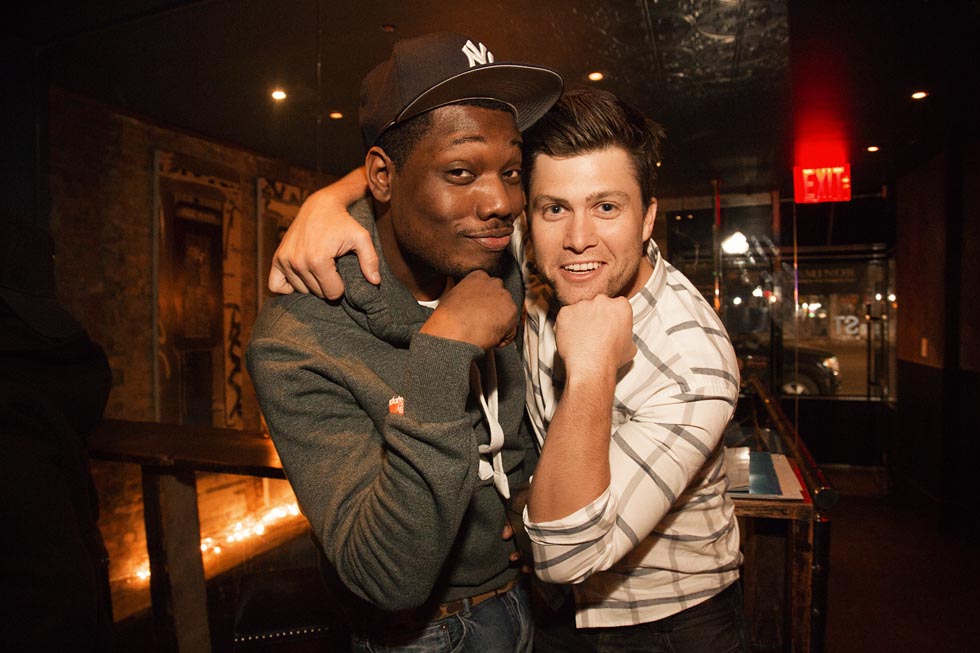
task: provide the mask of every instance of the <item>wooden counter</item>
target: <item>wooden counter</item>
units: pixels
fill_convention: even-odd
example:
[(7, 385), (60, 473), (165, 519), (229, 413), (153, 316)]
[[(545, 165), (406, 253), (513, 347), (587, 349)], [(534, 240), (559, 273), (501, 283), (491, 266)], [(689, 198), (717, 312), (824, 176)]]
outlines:
[(825, 644), (830, 525), (829, 513), (838, 500), (838, 493), (825, 478), (792, 424), (756, 378), (750, 377), (746, 382), (738, 404), (741, 411), (751, 413), (755, 426), (775, 433), (774, 446), (786, 456), (801, 482), (803, 499), (794, 501), (735, 498), (736, 513), (739, 517), (742, 549), (744, 554), (743, 577), (746, 617), (750, 642), (755, 651), (791, 651), (795, 653), (823, 653)]

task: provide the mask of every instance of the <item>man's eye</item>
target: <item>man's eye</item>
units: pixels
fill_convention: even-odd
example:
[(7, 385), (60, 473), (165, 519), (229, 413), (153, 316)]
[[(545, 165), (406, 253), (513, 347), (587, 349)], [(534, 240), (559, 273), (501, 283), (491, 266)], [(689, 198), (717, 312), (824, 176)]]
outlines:
[(447, 171), (448, 176), (455, 181), (467, 181), (473, 179), (473, 174), (469, 170), (462, 168), (455, 168)]
[(606, 218), (611, 218), (620, 214), (620, 208), (617, 204), (609, 202), (602, 202), (596, 206), (596, 211), (599, 216)]
[(547, 216), (555, 216), (560, 215), (563, 211), (563, 207), (556, 205), (551, 205), (544, 207), (543, 213)]
[(503, 173), (504, 178), (509, 181), (520, 181), (522, 177), (522, 170), (518, 168), (516, 169), (508, 170)]

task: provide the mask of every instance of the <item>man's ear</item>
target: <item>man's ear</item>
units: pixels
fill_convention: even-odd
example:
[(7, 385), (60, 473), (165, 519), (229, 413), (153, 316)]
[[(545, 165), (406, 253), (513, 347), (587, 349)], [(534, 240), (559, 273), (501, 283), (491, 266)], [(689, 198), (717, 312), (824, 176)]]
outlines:
[(657, 202), (656, 198), (651, 198), (647, 209), (644, 215), (642, 237), (643, 242), (645, 242), (651, 238), (657, 211)]
[(369, 190), (376, 200), (383, 203), (389, 202), (391, 198), (391, 180), (394, 169), (394, 165), (384, 150), (377, 146), (372, 146), (368, 151), (365, 157), (365, 172)]

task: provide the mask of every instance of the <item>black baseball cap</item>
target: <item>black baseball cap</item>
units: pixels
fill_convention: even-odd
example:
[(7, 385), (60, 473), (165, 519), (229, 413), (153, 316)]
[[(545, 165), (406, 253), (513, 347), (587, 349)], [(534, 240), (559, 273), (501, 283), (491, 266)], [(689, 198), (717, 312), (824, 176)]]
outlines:
[(33, 330), (49, 338), (65, 339), (82, 333), (82, 327), (55, 298), (54, 241), (49, 231), (3, 209), (0, 213), (0, 298)]
[(407, 119), (436, 108), (465, 100), (488, 99), (503, 102), (514, 110), (518, 129), (522, 131), (534, 123), (557, 101), (563, 89), (563, 80), (557, 72), (541, 66), (517, 62), (498, 62), (482, 42), (461, 34), (450, 32), (439, 32), (397, 42), (389, 59), (372, 70), (363, 80), (361, 89), (360, 124), (366, 147), (374, 145), (385, 130)]

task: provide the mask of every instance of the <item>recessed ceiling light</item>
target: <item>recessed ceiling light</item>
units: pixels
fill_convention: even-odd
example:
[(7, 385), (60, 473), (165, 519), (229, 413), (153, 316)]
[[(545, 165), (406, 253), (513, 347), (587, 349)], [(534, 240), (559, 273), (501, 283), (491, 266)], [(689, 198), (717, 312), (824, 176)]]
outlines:
[(598, 71), (596, 71), (588, 74), (587, 78), (591, 81), (600, 81), (604, 78), (604, 74)]
[(925, 98), (928, 96), (928, 92), (924, 91), (917, 91), (913, 93), (912, 92), (911, 96), (913, 99), (920, 100)]
[(271, 96), (274, 100), (279, 101), (284, 100), (287, 96), (284, 90), (280, 89), (276, 89), (272, 91)]
[(338, 120), (344, 118), (343, 113), (342, 113), (338, 111), (333, 111), (328, 114), (328, 115), (331, 119)]
[(878, 146), (872, 145), (866, 148), (868, 152), (878, 152), (880, 148)]

